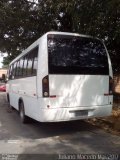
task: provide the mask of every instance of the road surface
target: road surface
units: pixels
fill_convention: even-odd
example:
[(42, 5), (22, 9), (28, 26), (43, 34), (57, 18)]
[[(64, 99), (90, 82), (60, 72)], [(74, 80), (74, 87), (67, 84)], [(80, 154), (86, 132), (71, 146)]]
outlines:
[(31, 122), (25, 125), (26, 124), (21, 124), (19, 116), (17, 111), (15, 110), (9, 110), (8, 105), (5, 99), (5, 93), (1, 92), (0, 93), (0, 154), (10, 153), (15, 154), (20, 154), (18, 153), (27, 154), (62, 154), (67, 154), (67, 153), (71, 154), (76, 153), (76, 154), (83, 153), (83, 154), (90, 153), (96, 154), (97, 153), (120, 153), (120, 137), (113, 135), (102, 130), (86, 122), (82, 121), (65, 122), (59, 123), (40, 123), (35, 121), (31, 121)]

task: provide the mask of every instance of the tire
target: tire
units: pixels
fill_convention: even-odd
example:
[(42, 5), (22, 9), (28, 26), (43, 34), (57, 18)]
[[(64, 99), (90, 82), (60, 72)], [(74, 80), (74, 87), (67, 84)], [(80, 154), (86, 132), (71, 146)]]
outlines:
[(27, 123), (27, 116), (25, 114), (24, 104), (23, 101), (21, 101), (19, 107), (19, 113), (21, 121), (23, 124)]

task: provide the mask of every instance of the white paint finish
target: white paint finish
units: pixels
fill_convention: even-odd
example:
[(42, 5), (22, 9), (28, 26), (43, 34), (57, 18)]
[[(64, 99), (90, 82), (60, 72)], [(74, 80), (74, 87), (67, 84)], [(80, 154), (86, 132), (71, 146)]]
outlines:
[(38, 62), (38, 66), (37, 79), (37, 89), (38, 97), (42, 97), (42, 80), (47, 74), (48, 76), (48, 61), (47, 46), (47, 37), (45, 34), (41, 39), (40, 41), (39, 48)]
[(12, 106), (16, 109), (18, 110), (19, 109), (18, 105), (19, 101), (19, 97), (20, 97), (17, 93), (9, 92), (10, 104)]
[(49, 81), (50, 95), (56, 95), (57, 97), (50, 101), (50, 105), (54, 107), (75, 107), (88, 106), (101, 105), (105, 105), (109, 103), (108, 98), (108, 96), (104, 96), (104, 93), (108, 93), (109, 91), (109, 76), (89, 75), (50, 75), (49, 77)]
[(13, 83), (11, 83), (11, 92), (18, 93), (22, 95), (26, 95), (29, 96), (34, 97), (34, 94), (36, 94), (36, 77), (34, 76), (35, 77), (30, 77), (17, 79), (13, 80)]
[(40, 108), (38, 104), (37, 97), (33, 97), (25, 96), (23, 100), (24, 101), (25, 113), (26, 115), (32, 118), (37, 120), (37, 118), (39, 114), (39, 108)]
[(36, 82), (36, 76), (32, 77), (30, 77), (18, 79), (13, 80), (9, 81), (10, 93), (9, 92), (10, 96), (10, 104), (16, 108), (17, 110), (18, 108), (18, 103), (20, 98), (22, 98), (24, 103), (25, 109), (25, 113), (30, 116), (31, 114), (32, 113), (33, 113), (33, 117), (35, 117), (37, 110), (36, 112), (37, 108), (38, 107), (34, 107), (37, 106), (37, 99)]
[[(73, 120), (84, 119), (94, 117), (98, 117), (107, 116), (111, 114), (112, 105), (104, 105), (102, 106), (94, 106), (84, 107), (78, 108), (80, 107), (72, 108), (56, 108), (52, 109), (50, 108), (44, 109), (40, 109), (40, 113), (38, 119), (36, 120), (43, 122), (50, 122), (65, 121), (69, 121)], [(82, 110), (87, 110), (88, 112), (88, 116), (75, 116), (75, 114), (69, 112), (72, 111), (80, 111)]]
[[(112, 106), (113, 100), (113, 96), (104, 96), (104, 93), (108, 93), (109, 87), (109, 76), (113, 77), (112, 76), (112, 71), (110, 59), (108, 54), (109, 70), (110, 75), (105, 76), (95, 75), (49, 75), (49, 83), (50, 95), (56, 95), (56, 98), (42, 98), (42, 80), (48, 73), (48, 64), (47, 41), (47, 34), (61, 34), (68, 35), (81, 36), (85, 37), (87, 36), (77, 34), (58, 32), (48, 32), (40, 38), (29, 47), (11, 63), (12, 63), (19, 58), (24, 55), (33, 48), (39, 45), (38, 62), (38, 66), (37, 77), (30, 77), (13, 80), (10, 80), (7, 85), (7, 91), (10, 96), (10, 104), (18, 110), (18, 104), (19, 98), (22, 98), (24, 102), (25, 112), (26, 115), (32, 118), (42, 122), (47, 121), (62, 121), (80, 119), (84, 119), (90, 117), (105, 116), (111, 113)], [(88, 110), (88, 116), (82, 116), (78, 117), (74, 116), (74, 113), (70, 115), (69, 111), (73, 111), (74, 110)], [(50, 108), (46, 108), (49, 104)]]
[(109, 70), (109, 74), (113, 79), (113, 75), (112, 66), (109, 54), (107, 49), (104, 43), (103, 42), (104, 47), (105, 47), (108, 58)]

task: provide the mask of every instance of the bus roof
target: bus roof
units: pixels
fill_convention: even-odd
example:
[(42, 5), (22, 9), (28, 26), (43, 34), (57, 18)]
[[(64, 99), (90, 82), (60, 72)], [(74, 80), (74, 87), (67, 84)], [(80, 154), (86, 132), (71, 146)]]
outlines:
[(27, 48), (23, 51), (21, 51), (23, 52), (19, 55), (12, 61), (11, 62), (9, 65), (10, 65), (16, 61), (21, 57), (23, 56), (33, 48), (37, 46), (38, 45), (41, 38), (50, 34), (54, 34), (65, 35), (77, 36), (89, 38), (95, 38), (89, 35), (85, 35), (77, 33), (63, 32), (54, 31), (50, 31), (48, 32), (43, 35), (33, 43)]

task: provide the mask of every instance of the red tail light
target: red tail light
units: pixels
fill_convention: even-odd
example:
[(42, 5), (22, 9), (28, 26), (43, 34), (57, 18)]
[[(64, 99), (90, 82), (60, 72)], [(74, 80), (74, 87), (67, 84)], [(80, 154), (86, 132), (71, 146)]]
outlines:
[(51, 95), (50, 98), (56, 98), (56, 95)]
[(109, 95), (112, 95), (113, 93), (113, 81), (112, 77), (109, 77)]
[(46, 76), (42, 79), (42, 93), (43, 97), (49, 97), (49, 80), (48, 75)]

